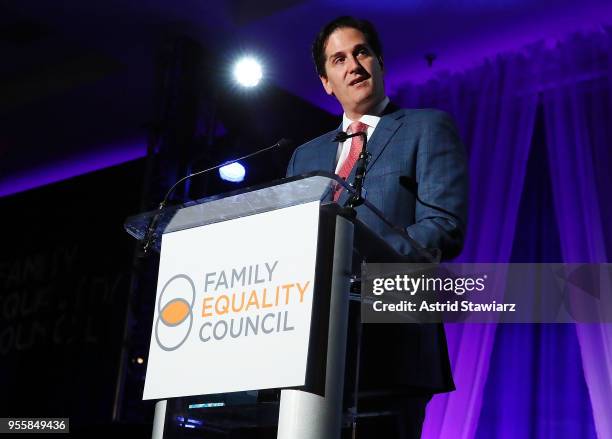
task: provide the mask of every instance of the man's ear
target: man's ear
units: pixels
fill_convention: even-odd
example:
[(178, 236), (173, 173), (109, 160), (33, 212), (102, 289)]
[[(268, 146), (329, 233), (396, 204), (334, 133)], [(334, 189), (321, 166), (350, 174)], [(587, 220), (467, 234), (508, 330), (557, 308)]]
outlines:
[(327, 77), (323, 76), (319, 76), (320, 79), (323, 86), (323, 87), (328, 95), (333, 95), (333, 90), (331, 85)]

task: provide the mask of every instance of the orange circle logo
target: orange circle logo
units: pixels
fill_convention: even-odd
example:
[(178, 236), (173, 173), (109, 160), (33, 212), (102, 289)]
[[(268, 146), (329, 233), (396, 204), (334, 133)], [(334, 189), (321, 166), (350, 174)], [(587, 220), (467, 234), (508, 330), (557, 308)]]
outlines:
[(171, 278), (164, 286), (158, 300), (157, 313), (157, 317), (154, 330), (156, 341), (160, 348), (166, 351), (172, 351), (178, 348), (183, 344), (190, 334), (193, 323), (193, 306), (195, 302), (195, 286), (192, 279), (182, 273)]

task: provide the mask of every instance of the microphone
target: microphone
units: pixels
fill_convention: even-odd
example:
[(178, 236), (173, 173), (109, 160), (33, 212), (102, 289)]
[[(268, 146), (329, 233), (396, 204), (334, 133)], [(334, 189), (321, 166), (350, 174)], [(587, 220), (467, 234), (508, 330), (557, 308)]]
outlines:
[(423, 201), (418, 194), (418, 182), (412, 177), (403, 175), (399, 177), (399, 181), (400, 185), (411, 192), (419, 203), (425, 206), (448, 215), (455, 219), (462, 225), (463, 222), (458, 216), (451, 212), (445, 209), (438, 206), (433, 205)]
[[(367, 166), (370, 156), (367, 150), (367, 134), (365, 131), (361, 131), (349, 134), (340, 130), (336, 135), (332, 141), (335, 142), (343, 142), (352, 137), (361, 136), (363, 137), (363, 146), (356, 164), (355, 179), (353, 186), (356, 192), (346, 201), (345, 207), (352, 209), (364, 203), (363, 192), (363, 188)], [(354, 209), (353, 212), (355, 214)]]
[(350, 138), (361, 135), (365, 136), (365, 140), (367, 140), (367, 134), (364, 132), (358, 132), (350, 134), (349, 134), (345, 132), (341, 131), (336, 134), (336, 135), (332, 140), (332, 142), (343, 142)]
[(153, 240), (153, 235), (159, 221), (159, 217), (161, 212), (166, 206), (170, 197), (178, 185), (196, 176), (198, 176), (210, 172), (227, 165), (230, 165), (239, 161), (247, 159), (273, 149), (285, 148), (293, 143), (291, 140), (283, 138), (273, 145), (261, 149), (254, 152), (227, 162), (223, 162), (211, 167), (193, 173), (183, 177), (173, 184), (167, 192), (158, 207), (157, 211), (150, 221), (146, 234), (142, 241), (143, 243), (143, 254), (146, 254), (150, 248)]
[(221, 163), (212, 167), (190, 174), (180, 179), (169, 189), (160, 205), (161, 210), (167, 203), (168, 199), (178, 185), (191, 178), (199, 175), (204, 174), (217, 169), (221, 167), (235, 163), (239, 161), (244, 160), (262, 153), (275, 148), (282, 148), (292, 144), (293, 141), (283, 138), (276, 142), (275, 144), (246, 155), (230, 161)]

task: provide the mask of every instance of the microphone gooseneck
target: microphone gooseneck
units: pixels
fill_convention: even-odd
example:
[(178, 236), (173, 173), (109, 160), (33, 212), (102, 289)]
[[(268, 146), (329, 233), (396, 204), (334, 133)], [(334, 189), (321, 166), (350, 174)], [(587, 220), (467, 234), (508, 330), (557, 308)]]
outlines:
[(142, 241), (143, 245), (142, 249), (143, 254), (147, 254), (153, 242), (153, 238), (155, 230), (159, 221), (160, 214), (166, 206), (170, 197), (174, 191), (180, 184), (193, 177), (201, 175), (210, 172), (227, 165), (230, 165), (239, 161), (244, 160), (276, 148), (283, 148), (292, 144), (292, 141), (288, 139), (282, 138), (273, 145), (264, 148), (238, 158), (224, 162), (197, 172), (184, 176), (172, 185), (165, 195), (156, 212), (150, 220), (146, 233)]
[(367, 133), (363, 131), (348, 134), (345, 132), (341, 131), (336, 134), (332, 142), (343, 142), (352, 137), (361, 136), (363, 139), (363, 145), (356, 166), (355, 176), (353, 184), (354, 192), (346, 202), (344, 208), (352, 209), (364, 203), (363, 192), (363, 188), (367, 167), (370, 157), (370, 155), (367, 150)]

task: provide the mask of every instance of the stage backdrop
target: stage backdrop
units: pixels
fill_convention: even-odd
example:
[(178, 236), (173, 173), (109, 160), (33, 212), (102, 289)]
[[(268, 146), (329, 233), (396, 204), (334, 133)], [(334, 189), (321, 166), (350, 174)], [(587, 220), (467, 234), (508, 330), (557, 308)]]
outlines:
[(0, 210), (2, 214), (2, 253), (0, 257), (0, 397), (0, 412), (5, 416), (22, 416), (71, 417), (71, 428), (86, 424), (102, 424), (110, 421), (111, 417), (125, 312), (133, 244), (122, 228), (124, 217), (138, 210), (142, 162), (133, 162), (118, 168), (111, 168), (13, 196), (0, 199)]
[[(612, 250), (612, 207), (607, 192), (612, 185), (612, 123), (612, 96), (610, 89), (612, 74), (612, 45), (610, 31), (603, 30), (589, 34), (577, 34), (554, 44), (535, 44), (519, 52), (503, 54), (465, 72), (444, 74), (423, 85), (406, 84), (394, 99), (405, 107), (433, 107), (449, 111), (456, 119), (470, 156), (470, 205), (467, 243), (459, 260), (481, 262), (606, 262)], [(430, 405), (423, 434), (425, 438), (553, 437), (558, 438), (612, 438), (612, 328), (608, 325), (489, 325), (447, 325), (450, 354), (458, 391), (449, 395), (437, 396)]]

